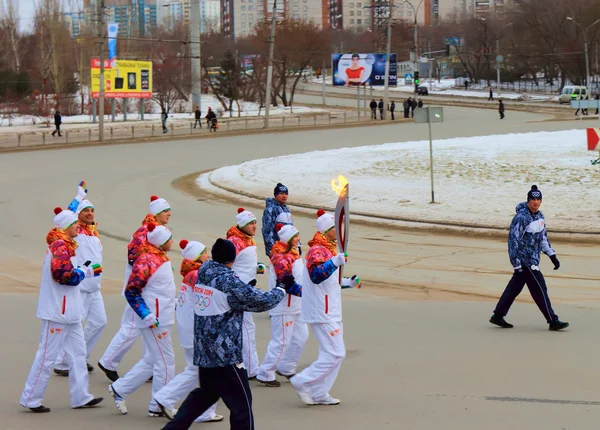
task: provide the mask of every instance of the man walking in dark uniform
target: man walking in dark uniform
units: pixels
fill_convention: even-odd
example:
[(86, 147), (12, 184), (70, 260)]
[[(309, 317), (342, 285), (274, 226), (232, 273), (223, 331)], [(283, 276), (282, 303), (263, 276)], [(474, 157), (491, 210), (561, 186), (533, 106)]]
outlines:
[(201, 118), (201, 112), (200, 107), (197, 107), (194, 113), (195, 117), (194, 128), (193, 126), (194, 130), (198, 124), (202, 129)]
[(377, 108), (377, 103), (374, 98), (372, 100), (369, 105), (369, 106), (371, 110), (371, 118), (374, 120), (378, 119), (377, 118), (377, 112), (376, 114)]
[(384, 118), (384, 104), (383, 99), (380, 99), (379, 104), (378, 102), (378, 107), (380, 114), (380, 119), (383, 120)]
[(56, 110), (54, 117), (55, 129), (52, 133), (52, 136), (55, 136), (56, 133), (58, 133), (58, 136), (61, 137), (61, 132), (60, 127), (62, 123), (62, 118), (59, 110)]
[(504, 104), (502, 100), (499, 100), (499, 109), (500, 119), (504, 119), (505, 117), (505, 108)]
[(547, 236), (545, 220), (543, 214), (539, 211), (542, 201), (542, 194), (535, 184), (527, 194), (527, 202), (523, 202), (517, 205), (516, 212), (510, 227), (508, 249), (511, 265), (513, 266), (514, 272), (494, 311), (493, 315), (489, 322), (503, 328), (510, 328), (514, 326), (504, 320), (511, 306), (526, 284), (536, 304), (546, 319), (550, 330), (555, 331), (561, 330), (569, 326), (569, 323), (560, 321), (558, 316), (553, 311), (547, 291), (546, 283), (539, 266), (541, 252), (547, 254), (554, 265), (554, 271), (561, 267), (555, 251), (551, 246)]

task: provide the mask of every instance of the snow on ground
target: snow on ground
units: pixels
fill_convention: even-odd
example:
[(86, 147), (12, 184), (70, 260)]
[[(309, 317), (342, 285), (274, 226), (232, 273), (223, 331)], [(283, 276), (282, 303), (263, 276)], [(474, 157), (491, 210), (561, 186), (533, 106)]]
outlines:
[[(427, 87), (431, 95), (453, 96), (481, 98), (488, 98), (489, 95), (488, 90), (463, 90), (456, 86), (456, 81), (454, 78), (442, 79), (439, 82), (432, 78), (431, 89), (428, 78), (422, 78), (420, 85)], [(532, 93), (501, 91), (499, 96), (494, 86), (494, 98), (500, 97), (504, 99), (531, 101), (558, 101), (558, 95), (550, 94)], [(404, 80), (400, 78), (399, 83), (396, 87), (390, 87), (390, 91), (408, 93), (414, 93), (414, 84), (404, 85)], [(318, 84), (322, 84), (322, 78), (313, 78), (312, 82)], [(326, 85), (331, 85), (331, 76), (326, 79)]]
[[(13, 126), (29, 126), (42, 123), (39, 117), (28, 115), (16, 115), (9, 119), (4, 117), (0, 114), (0, 127)], [(279, 106), (270, 108), (270, 115), (282, 115), (324, 112), (328, 110), (301, 106), (287, 107)], [(223, 112), (222, 106), (216, 97), (209, 94), (201, 96), (202, 110), (202, 114), (204, 117), (209, 106), (218, 113), (219, 117), (230, 118), (230, 112)], [(190, 101), (181, 105), (178, 102), (169, 115), (169, 119), (194, 120), (194, 113)], [(260, 116), (264, 116), (264, 109), (259, 109), (258, 103), (248, 102), (240, 102), (241, 112), (239, 116), (258, 116), (260, 111)], [(92, 115), (77, 115), (69, 116), (63, 115), (62, 120), (64, 124), (79, 124), (92, 122)], [(140, 119), (137, 108), (140, 103), (136, 100), (129, 100), (129, 108), (132, 112), (128, 113), (128, 120), (134, 121)], [(152, 113), (144, 113), (144, 119), (158, 121), (160, 118), (160, 106), (154, 102), (152, 104)], [(234, 102), (232, 117), (238, 117), (238, 111), (237, 106)], [(116, 121), (123, 121), (123, 114), (115, 114)], [(54, 120), (51, 113), (50, 123), (53, 124)], [(108, 98), (106, 102), (110, 105)], [(177, 113), (182, 110), (185, 112)]]
[(551, 229), (570, 231), (600, 231), (599, 167), (590, 163), (598, 154), (587, 152), (585, 130), (471, 137), (433, 141), (436, 204), (430, 204), (429, 141), (420, 141), (389, 143), (380, 145), (322, 151), (250, 161), (240, 165), (224, 167), (209, 174), (211, 181), (231, 189), (238, 189), (251, 194), (268, 197), (275, 183), (282, 182), (291, 190), (290, 201), (294, 203), (333, 207), (336, 197), (330, 186), (330, 180), (342, 174), (348, 178), (351, 188), (351, 210), (356, 213), (366, 213), (415, 220), (507, 228), (515, 211), (515, 204), (525, 200), (531, 184), (538, 184), (544, 195), (543, 209)]

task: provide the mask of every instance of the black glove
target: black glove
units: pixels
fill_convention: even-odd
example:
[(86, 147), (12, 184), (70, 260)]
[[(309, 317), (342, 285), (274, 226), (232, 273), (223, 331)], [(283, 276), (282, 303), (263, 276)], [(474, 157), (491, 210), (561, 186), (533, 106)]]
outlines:
[(560, 263), (556, 255), (553, 255), (549, 257), (552, 262), (554, 265), (554, 270), (558, 270), (560, 266)]
[(256, 279), (254, 279), (249, 282), (247, 283), (253, 287), (256, 287), (257, 282)]
[(278, 286), (284, 289), (287, 294), (293, 295), (301, 297), (302, 295), (302, 287), (296, 283), (293, 275), (287, 274), (278, 282)]

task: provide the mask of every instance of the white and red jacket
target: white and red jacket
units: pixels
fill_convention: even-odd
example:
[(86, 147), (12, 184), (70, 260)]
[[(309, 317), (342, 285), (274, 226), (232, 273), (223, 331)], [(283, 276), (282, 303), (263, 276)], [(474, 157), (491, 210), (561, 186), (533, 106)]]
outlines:
[[(78, 235), (75, 239), (78, 245), (75, 255), (76, 257), (77, 266), (83, 266), (85, 262), (89, 261), (102, 265), (102, 252), (103, 250), (99, 235), (95, 225), (89, 225), (78, 222)], [(101, 275), (99, 276), (89, 277), (83, 280), (80, 285), (81, 292), (92, 293), (101, 289)]]
[(256, 279), (258, 259), (256, 242), (252, 236), (248, 235), (242, 231), (236, 226), (232, 226), (227, 233), (227, 239), (235, 245), (236, 251), (236, 258), (233, 264), (232, 269), (242, 282), (247, 283)]
[(183, 259), (180, 272), (183, 277), (183, 281), (180, 288), (177, 303), (176, 313), (179, 338), (181, 347), (185, 349), (194, 349), (194, 326), (195, 312), (194, 289), (198, 289), (196, 285), (198, 278), (198, 269), (203, 265), (199, 262), (187, 260)]
[[(293, 275), (296, 284), (303, 285), (304, 269), (303, 261), (297, 250), (289, 249), (287, 244), (278, 241), (271, 249), (271, 260), (269, 280), (269, 289), (271, 290), (277, 287), (277, 281), (281, 281), (285, 275)], [(274, 308), (269, 311), (270, 316), (289, 315), (300, 314), (302, 306), (302, 298), (296, 295), (286, 294), (283, 300)]]

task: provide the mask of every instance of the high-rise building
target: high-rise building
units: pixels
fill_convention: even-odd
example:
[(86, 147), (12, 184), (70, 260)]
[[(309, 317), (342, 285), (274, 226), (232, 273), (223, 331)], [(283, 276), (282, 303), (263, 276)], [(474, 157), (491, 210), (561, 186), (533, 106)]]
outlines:
[[(104, 3), (106, 17), (104, 21), (111, 22), (115, 22), (119, 24), (119, 31), (118, 35), (123, 37), (128, 36), (142, 36), (149, 35), (157, 29), (158, 25), (158, 19), (157, 0), (105, 0)], [(93, 1), (90, 1), (90, 7), (95, 7)]]
[(220, 23), (220, 0), (175, 0), (164, 4), (165, 9), (163, 17), (159, 21), (169, 29), (173, 29), (178, 23), (182, 23), (186, 25), (190, 25), (191, 13), (191, 7), (198, 4), (200, 1), (201, 32), (215, 31), (219, 31)]
[[(273, 0), (221, 0), (221, 31), (232, 38), (244, 37), (253, 33), (256, 24), (272, 18)], [(341, 4), (342, 0), (276, 0), (276, 11), (277, 19), (291, 19), (311, 21), (323, 28), (331, 26), (330, 4), (334, 1)]]

